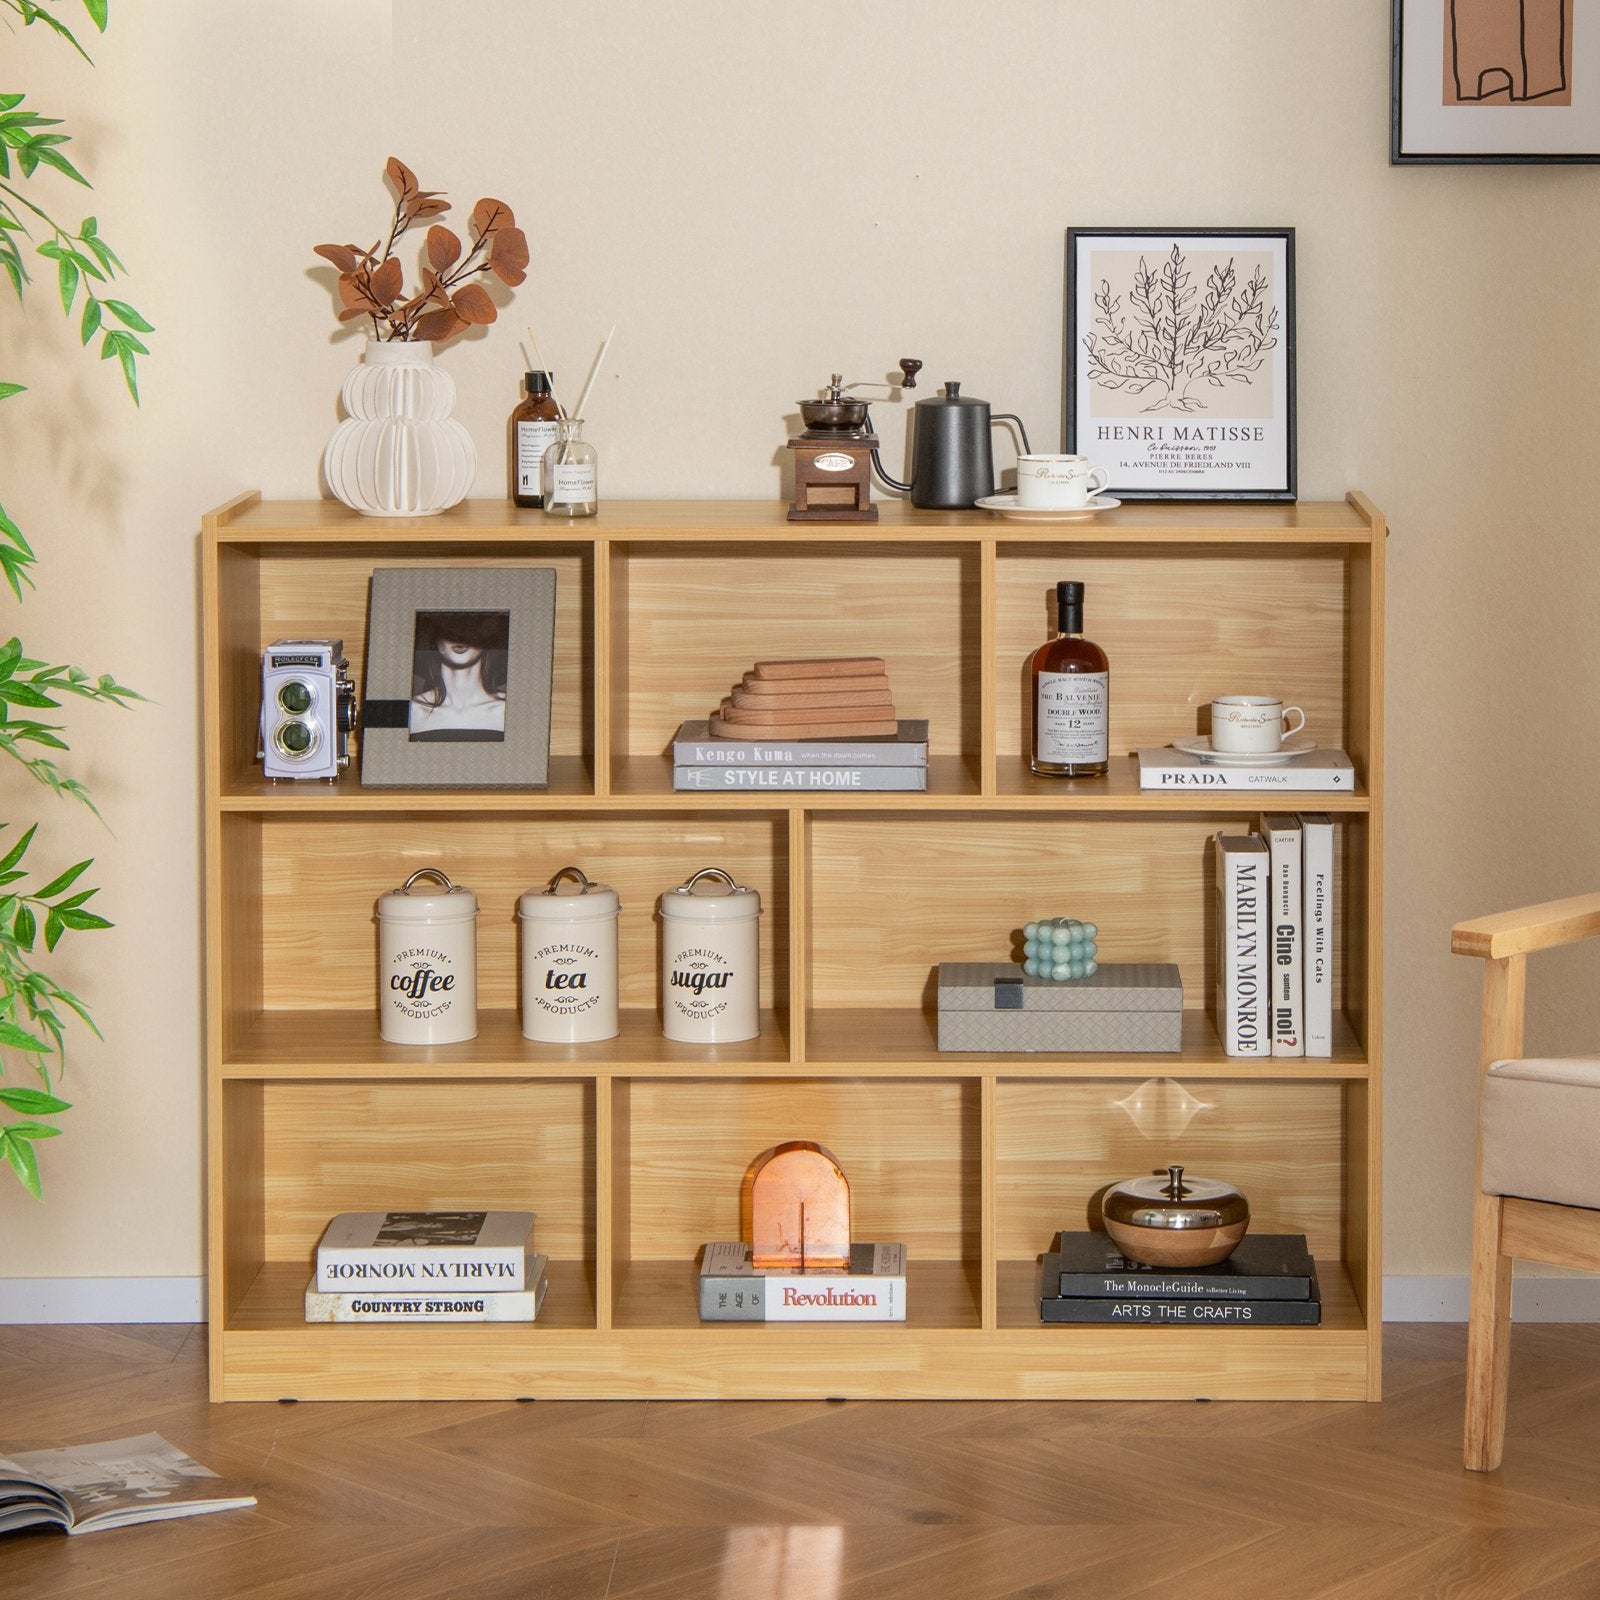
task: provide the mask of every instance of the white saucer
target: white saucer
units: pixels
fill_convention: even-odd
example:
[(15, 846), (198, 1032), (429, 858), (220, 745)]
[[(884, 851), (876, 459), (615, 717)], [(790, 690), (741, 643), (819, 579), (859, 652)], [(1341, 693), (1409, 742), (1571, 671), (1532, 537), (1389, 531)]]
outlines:
[(1068, 508), (1023, 507), (1018, 504), (1014, 492), (978, 498), (974, 503), (977, 508), (992, 511), (1009, 520), (1052, 523), (1085, 520), (1099, 513), (1119, 507), (1121, 500), (1101, 494), (1089, 500), (1084, 506)]
[(1314, 741), (1306, 738), (1291, 738), (1283, 742), (1277, 750), (1262, 752), (1218, 752), (1213, 750), (1208, 736), (1173, 739), (1173, 748), (1221, 765), (1266, 766), (1282, 764), (1298, 756), (1315, 751), (1318, 747)]

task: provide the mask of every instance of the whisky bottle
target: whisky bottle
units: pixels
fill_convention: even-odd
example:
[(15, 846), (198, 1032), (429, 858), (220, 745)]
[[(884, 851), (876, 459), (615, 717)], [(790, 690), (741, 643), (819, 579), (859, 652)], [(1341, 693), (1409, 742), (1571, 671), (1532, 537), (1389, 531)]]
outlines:
[(1032, 709), (1031, 769), (1036, 774), (1066, 777), (1104, 776), (1108, 768), (1109, 665), (1104, 650), (1083, 636), (1083, 583), (1062, 581), (1056, 585), (1058, 634), (1035, 651), (1031, 659)]

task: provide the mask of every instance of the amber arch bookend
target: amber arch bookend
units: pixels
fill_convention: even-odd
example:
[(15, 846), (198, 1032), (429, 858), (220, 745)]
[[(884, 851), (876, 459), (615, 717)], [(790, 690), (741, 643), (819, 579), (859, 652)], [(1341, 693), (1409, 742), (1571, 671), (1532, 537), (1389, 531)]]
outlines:
[(850, 1259), (851, 1229), (849, 1185), (837, 1161), (825, 1147), (810, 1141), (789, 1141), (763, 1153), (752, 1165), (747, 1176), (753, 1266), (758, 1269), (848, 1269)]

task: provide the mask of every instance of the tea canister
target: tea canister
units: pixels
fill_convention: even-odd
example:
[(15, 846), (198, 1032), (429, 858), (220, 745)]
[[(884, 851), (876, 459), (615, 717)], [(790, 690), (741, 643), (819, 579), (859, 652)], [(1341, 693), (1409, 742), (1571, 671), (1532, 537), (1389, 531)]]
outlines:
[(759, 1034), (759, 966), (758, 921), (761, 909), (758, 891), (737, 884), (727, 872), (715, 867), (700, 870), (683, 884), (661, 894), (658, 904), (662, 925), (663, 1032), (668, 1039), (700, 1044), (719, 1044), (754, 1038)]
[[(382, 894), (377, 902), (380, 1036), (390, 1042), (422, 1046), (462, 1042), (477, 1036), (475, 926), (478, 907), (474, 891), (452, 883), (440, 869), (425, 868), (413, 873), (399, 889)], [(417, 888), (420, 879), (437, 879), (438, 888)]]
[[(578, 866), (569, 866), (556, 873), (542, 890), (531, 890), (518, 897), (518, 914), (522, 927), (521, 987), (522, 1035), (534, 1041), (562, 1044), (592, 1042), (615, 1037), (619, 1031), (618, 924), (620, 901), (615, 888), (590, 881)], [(577, 887), (563, 893), (564, 879)]]
[(1108, 1234), (1128, 1261), (1157, 1268), (1184, 1269), (1214, 1264), (1227, 1258), (1245, 1235), (1251, 1217), (1245, 1196), (1228, 1183), (1208, 1178), (1186, 1177), (1182, 1165), (1169, 1165), (1166, 1175), (1135, 1178), (1109, 1186), (1102, 1196), (1102, 1215)]

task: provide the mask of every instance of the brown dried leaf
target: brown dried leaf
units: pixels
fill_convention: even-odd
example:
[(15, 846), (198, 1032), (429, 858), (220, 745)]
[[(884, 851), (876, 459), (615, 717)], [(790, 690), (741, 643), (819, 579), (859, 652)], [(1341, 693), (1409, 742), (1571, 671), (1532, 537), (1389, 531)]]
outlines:
[(360, 263), (353, 247), (333, 244), (324, 244), (314, 247), (314, 252), (334, 265), (343, 273), (353, 273)]
[(418, 199), (412, 206), (409, 212), (409, 220), (422, 220), (443, 214), (450, 209), (449, 201), (440, 198)]
[(419, 185), (414, 173), (397, 158), (391, 156), (386, 165), (386, 175), (397, 190), (403, 201), (419, 193)]
[(428, 230), (426, 237), (426, 250), (429, 263), (434, 270), (440, 273), (446, 272), (459, 258), (461, 253), (461, 242), (451, 229), (436, 225)]
[(494, 234), (490, 252), (490, 266), (495, 275), (502, 283), (514, 287), (525, 280), (530, 254), (526, 236), (520, 228), (510, 226), (498, 230)]
[(489, 324), (496, 320), (497, 312), (493, 302), (484, 289), (475, 284), (467, 284), (456, 290), (452, 300), (455, 311), (466, 322), (476, 324)]
[(418, 318), (412, 327), (413, 339), (420, 340), (442, 342), (464, 330), (468, 324), (452, 310), (443, 309), (429, 312)]
[(390, 257), (371, 275), (371, 294), (382, 306), (387, 307), (400, 295), (402, 288), (403, 270), (398, 258)]
[(475, 205), (472, 215), (472, 227), (479, 237), (490, 235), (500, 228), (515, 225), (514, 215), (505, 203), (486, 196)]
[(339, 312), (337, 320), (345, 322), (370, 315), (374, 313), (361, 307), (353, 307)]
[(338, 291), (343, 304), (363, 312), (381, 309), (370, 293), (369, 276), (365, 271), (341, 276), (338, 283)]

